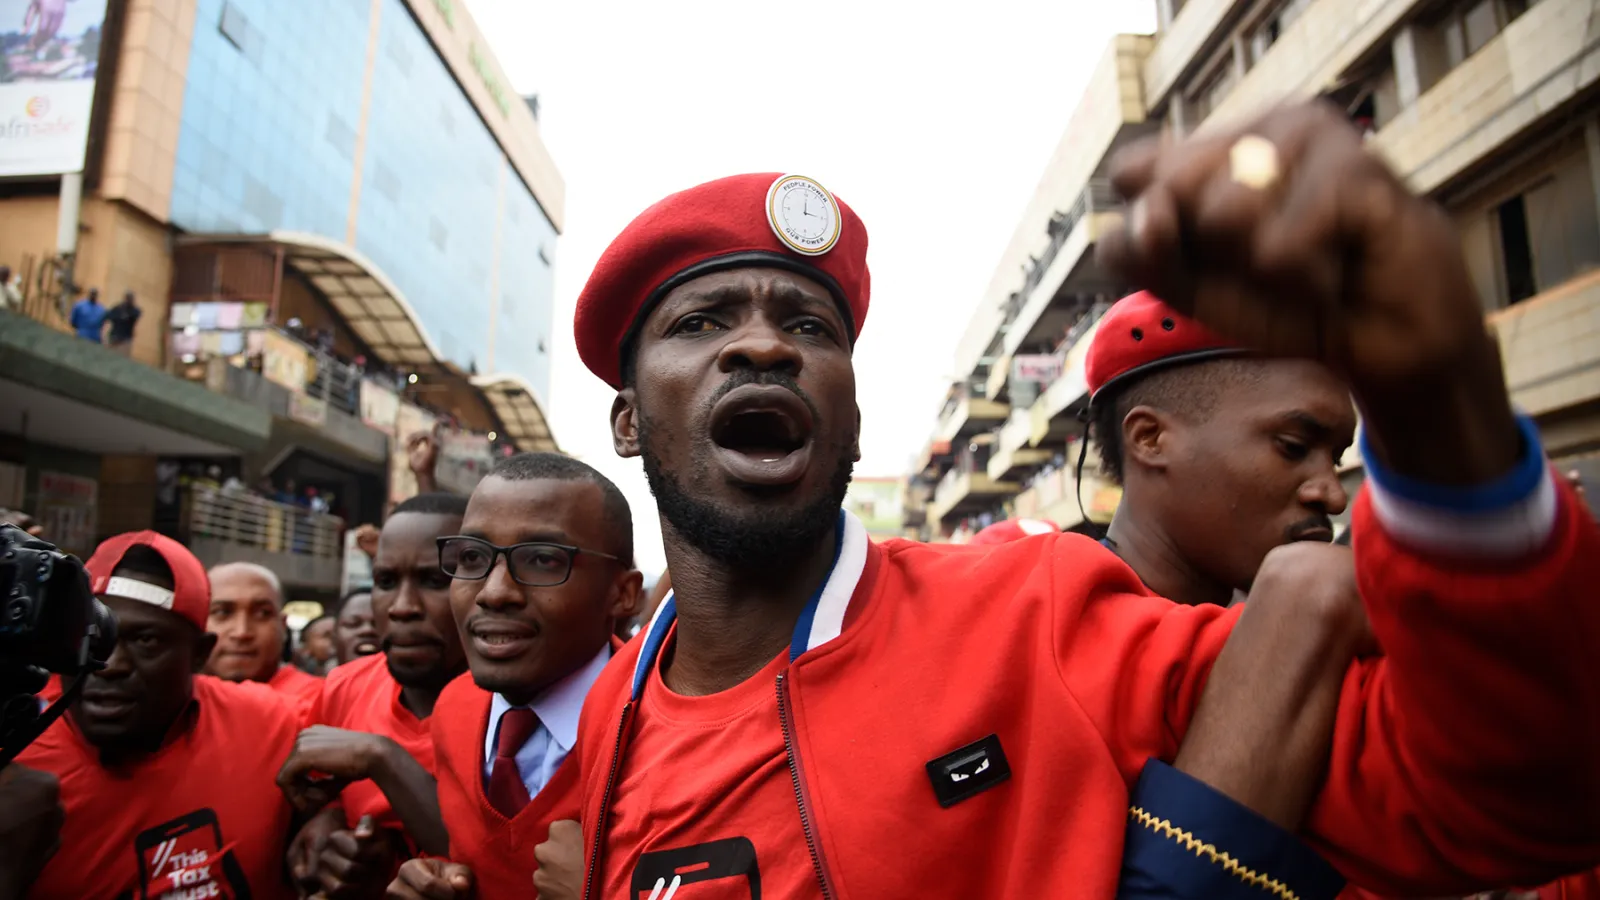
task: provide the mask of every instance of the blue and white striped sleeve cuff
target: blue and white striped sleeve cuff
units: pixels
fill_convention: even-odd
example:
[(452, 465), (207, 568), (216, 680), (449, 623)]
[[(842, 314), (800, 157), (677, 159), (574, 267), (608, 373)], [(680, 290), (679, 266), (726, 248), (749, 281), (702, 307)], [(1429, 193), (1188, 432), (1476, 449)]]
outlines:
[(1373, 452), (1364, 433), (1360, 440), (1374, 512), (1392, 538), (1416, 549), (1455, 556), (1501, 560), (1521, 558), (1534, 554), (1546, 544), (1557, 522), (1558, 495), (1536, 426), (1529, 417), (1517, 417), (1522, 437), (1522, 457), (1511, 472), (1493, 481), (1470, 487), (1453, 487), (1430, 484), (1387, 470)]

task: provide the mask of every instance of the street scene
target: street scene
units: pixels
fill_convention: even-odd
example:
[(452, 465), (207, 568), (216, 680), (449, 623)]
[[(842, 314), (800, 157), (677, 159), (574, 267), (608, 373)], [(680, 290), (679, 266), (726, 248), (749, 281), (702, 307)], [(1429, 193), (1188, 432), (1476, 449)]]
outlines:
[(854, 3), (551, 4), (534, 0), (0, 0), (0, 900), (963, 898), (1600, 900), (1600, 280), (1600, 0), (1016, 0), (965, 9)]

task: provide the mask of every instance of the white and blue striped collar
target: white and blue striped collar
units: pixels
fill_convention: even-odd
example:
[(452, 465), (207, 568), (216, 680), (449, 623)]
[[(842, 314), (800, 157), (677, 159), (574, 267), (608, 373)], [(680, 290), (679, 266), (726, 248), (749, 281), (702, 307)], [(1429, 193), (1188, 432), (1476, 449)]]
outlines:
[[(801, 612), (791, 643), (790, 662), (808, 650), (821, 646), (839, 636), (847, 609), (865, 568), (869, 543), (865, 527), (852, 513), (840, 510), (833, 566), (827, 579)], [(670, 592), (660, 605), (647, 628), (633, 675), (632, 698), (638, 700), (651, 667), (655, 663), (676, 615), (674, 594)]]

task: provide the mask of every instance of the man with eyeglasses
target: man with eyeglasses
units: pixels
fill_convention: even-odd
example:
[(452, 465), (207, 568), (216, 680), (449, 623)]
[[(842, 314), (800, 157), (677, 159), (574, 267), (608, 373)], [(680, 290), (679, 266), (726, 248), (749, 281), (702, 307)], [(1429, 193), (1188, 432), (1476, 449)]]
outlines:
[(321, 811), (307, 823), (289, 849), (289, 865), (301, 887), (334, 898), (380, 896), (400, 862), (418, 850), (442, 852), (447, 845), (433, 795), (433, 745), (429, 723), (446, 685), (467, 668), (450, 604), (451, 579), (440, 565), (439, 540), (460, 530), (467, 499), (448, 493), (423, 493), (398, 504), (383, 525), (373, 563), (372, 612), (380, 653), (361, 657), (331, 672), (310, 719), (318, 724), (302, 732), (277, 781), (302, 812)]
[[(577, 831), (579, 772), (565, 761), (575, 743), (579, 714), (589, 689), (614, 652), (613, 623), (635, 613), (643, 578), (633, 565), (631, 511), (617, 486), (588, 465), (558, 454), (533, 452), (501, 460), (470, 497), (459, 534), (438, 539), (441, 567), (454, 579), (449, 596), (471, 674), (455, 679), (440, 695), (430, 724), (435, 762), (437, 808), (448, 836), (445, 846), (422, 844), (431, 857), (405, 862), (388, 895), (400, 898), (467, 897), (525, 897), (536, 881), (535, 848), (547, 840), (554, 823), (573, 836)], [(553, 886), (539, 882), (541, 896)]]

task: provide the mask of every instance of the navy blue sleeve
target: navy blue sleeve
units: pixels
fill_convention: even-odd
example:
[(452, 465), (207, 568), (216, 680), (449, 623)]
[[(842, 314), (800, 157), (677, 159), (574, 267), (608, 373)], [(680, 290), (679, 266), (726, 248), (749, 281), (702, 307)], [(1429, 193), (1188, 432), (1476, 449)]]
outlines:
[(1132, 795), (1117, 898), (1124, 900), (1332, 900), (1345, 886), (1338, 872), (1293, 835), (1215, 789), (1155, 759), (1148, 761)]

